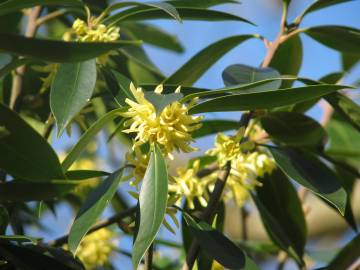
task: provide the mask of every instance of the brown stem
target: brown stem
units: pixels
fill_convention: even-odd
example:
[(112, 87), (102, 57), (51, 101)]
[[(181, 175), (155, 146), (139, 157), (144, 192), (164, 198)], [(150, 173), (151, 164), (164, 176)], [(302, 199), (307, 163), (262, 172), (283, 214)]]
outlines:
[(246, 223), (247, 221), (248, 213), (246, 209), (245, 210), (245, 206), (244, 205), (241, 209), (241, 227), (242, 237), (243, 241), (247, 241), (248, 239), (248, 234), (247, 223)]
[[(10, 100), (10, 105), (9, 103), (10, 108), (14, 109), (16, 104), (16, 101), (21, 92), (22, 88), (23, 81), (23, 77), (25, 73), (26, 69), (25, 65), (19, 67), (15, 70), (15, 74), (13, 79)], [(41, 6), (37, 6), (33, 8), (28, 16), (28, 21), (26, 30), (25, 35), (27, 37), (34, 37), (38, 28), (36, 21), (40, 14), (42, 10)]]
[(144, 260), (145, 262), (144, 261), (145, 270), (152, 270), (153, 256), (153, 244), (151, 244), (146, 253)]
[[(99, 222), (90, 229), (87, 233), (87, 235), (92, 233), (103, 228), (111, 225), (116, 223), (125, 218), (132, 215), (136, 212), (136, 207), (131, 207), (110, 217), (110, 218), (103, 220)], [(52, 241), (48, 243), (48, 245), (53, 246), (60, 246), (66, 243), (68, 239), (68, 234), (67, 234)]]

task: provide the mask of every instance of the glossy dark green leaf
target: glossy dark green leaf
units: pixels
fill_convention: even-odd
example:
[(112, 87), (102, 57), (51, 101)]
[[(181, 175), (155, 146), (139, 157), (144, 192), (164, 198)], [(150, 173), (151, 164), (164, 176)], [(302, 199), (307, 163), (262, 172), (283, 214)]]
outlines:
[(243, 93), (239, 92), (235, 95), (229, 95), (208, 100), (197, 105), (190, 109), (190, 113), (216, 112), (227, 111), (240, 111), (260, 109), (272, 109), (278, 107), (290, 105), (317, 98), (338, 90), (346, 88), (346, 86), (336, 85), (314, 85), (312, 86), (308, 86), (296, 88), (282, 89), (272, 91), (248, 93), (244, 92)]
[(213, 134), (230, 130), (234, 130), (238, 128), (239, 128), (239, 124), (237, 121), (233, 121), (224, 119), (225, 120), (206, 120), (201, 122), (202, 125), (201, 128), (193, 132), (192, 135), (193, 138), (198, 138)]
[(134, 98), (130, 90), (130, 88), (131, 80), (129, 79), (125, 76), (115, 70), (106, 67), (102, 67), (101, 69), (101, 73), (105, 80), (107, 86), (107, 90), (109, 90), (117, 104), (120, 106), (126, 106), (125, 99), (128, 98), (132, 100), (134, 100)]
[(317, 0), (304, 10), (304, 11), (300, 17), (302, 18), (306, 15), (315, 11), (335, 5), (352, 1), (354, 0)]
[(85, 62), (71, 63), (60, 64), (51, 87), (50, 98), (50, 107), (56, 121), (58, 132), (58, 138), (60, 136), (71, 121), (89, 101), (94, 91), (97, 76), (96, 65), (96, 60), (92, 59)]
[(68, 241), (69, 249), (74, 255), (78, 247), (83, 238), (89, 230), (94, 223), (95, 223), (111, 200), (115, 193), (121, 181), (123, 169), (119, 169), (121, 170), (115, 172), (106, 179), (91, 192), (82, 206), (79, 211), (70, 230)]
[(352, 70), (360, 60), (360, 55), (355, 55), (344, 53), (342, 53), (342, 68), (344, 72), (348, 72)]
[[(227, 13), (219, 11), (198, 8), (180, 7), (176, 7), (177, 10), (182, 20), (189, 20), (212, 21), (239, 21), (247, 23), (252, 24), (251, 22), (241, 17)], [(117, 24), (123, 21), (137, 21), (157, 19), (168, 19), (172, 18), (169, 15), (158, 9), (149, 7), (133, 7), (135, 8), (130, 8), (125, 11), (111, 16), (103, 21), (107, 24)]]
[(19, 246), (4, 240), (0, 240), (0, 251), (1, 255), (17, 269), (26, 270), (43, 270), (47, 269), (60, 270), (79, 270), (85, 269), (80, 263), (73, 258), (67, 256), (65, 261), (63, 257), (59, 257), (59, 251), (56, 256), (48, 252), (43, 251), (39, 246), (29, 245)]
[[(307, 232), (306, 224), (302, 206), (295, 189), (291, 183), (283, 173), (278, 168), (270, 175), (267, 173), (261, 181), (262, 185), (256, 188), (258, 198), (271, 216), (275, 219), (289, 242), (291, 247), (297, 254), (296, 259), (303, 257), (305, 244), (306, 244)], [(276, 243), (287, 252), (290, 246), (286, 246), (286, 243)], [(268, 234), (270, 235), (277, 232), (270, 227), (266, 227), (267, 232), (272, 231)]]
[(269, 149), (278, 165), (286, 175), (297, 182), (323, 198), (335, 206), (342, 215), (344, 215), (348, 194), (341, 185), (335, 174), (327, 166), (314, 156), (308, 153), (289, 149), (284, 149), (269, 147)]
[(61, 197), (72, 190), (78, 185), (86, 182), (83, 181), (66, 180), (51, 180), (43, 183), (39, 182), (13, 181), (4, 183), (0, 183), (0, 202), (17, 202), (40, 201), (48, 201), (57, 199)]
[(322, 126), (317, 122), (311, 118), (302, 114), (298, 113), (290, 112), (273, 112), (265, 115), (261, 118), (261, 122), (262, 126), (272, 139), (281, 143), (291, 146), (311, 146), (315, 147), (323, 145), (325, 142), (326, 137), (326, 133)]
[(256, 195), (252, 194), (252, 198), (260, 214), (262, 222), (266, 230), (273, 242), (277, 245), (283, 250), (287, 252), (292, 258), (294, 258), (299, 265), (303, 265), (304, 263), (301, 257), (301, 255), (299, 256), (297, 251), (294, 250), (294, 245), (289, 238), (285, 229), (282, 224), (278, 221), (276, 217), (273, 217), (271, 213), (262, 202)]
[(335, 257), (326, 268), (326, 269), (331, 270), (346, 269), (350, 269), (348, 268), (359, 259), (360, 255), (360, 234), (357, 234), (351, 241), (346, 244), (343, 248)]
[[(229, 86), (247, 84), (274, 78), (280, 78), (281, 76), (278, 71), (272, 68), (257, 68), (241, 64), (236, 64), (228, 67), (223, 71), (222, 76), (225, 86)], [(275, 90), (281, 87), (281, 80), (275, 80), (261, 86), (267, 90)]]
[(0, 137), (0, 168), (4, 169), (7, 173), (20, 178), (35, 181), (47, 181), (51, 179), (64, 179), (65, 177), (61, 168), (58, 157), (55, 152), (45, 139), (33, 129), (13, 111), (4, 105), (0, 103), (0, 127), (6, 128), (7, 135)]
[(180, 100), (183, 96), (183, 94), (181, 93), (158, 94), (154, 92), (145, 92), (144, 95), (147, 100), (154, 106), (157, 114), (161, 114), (161, 113), (165, 107), (174, 102)]
[[(125, 7), (134, 6), (145, 8), (155, 8), (167, 14), (172, 17), (176, 20), (180, 22), (182, 22), (181, 18), (177, 10), (171, 3), (172, 2), (144, 2), (129, 1), (125, 2), (115, 3), (108, 7), (107, 9), (108, 13)], [(125, 11), (117, 13), (118, 15), (123, 13), (127, 14), (126, 9)]]
[(64, 171), (67, 171), (80, 155), (83, 152), (86, 147), (102, 129), (104, 126), (112, 121), (116, 118), (120, 117), (120, 113), (126, 111), (126, 108), (119, 108), (121, 109), (116, 109), (109, 112), (96, 121), (81, 137), (76, 144), (71, 150), (62, 163), (62, 167)]
[(61, 63), (68, 62), (79, 62), (91, 59), (104, 54), (112, 50), (117, 49), (123, 46), (132, 45), (138, 45), (142, 43), (138, 41), (122, 41), (103, 43), (97, 43), (91, 42), (87, 43), (83, 42), (69, 42), (45, 39), (29, 38), (17, 35), (0, 33), (1, 42), (0, 43), (0, 50), (21, 56), (25, 56), (46, 61)]
[(139, 197), (140, 213), (140, 217), (139, 228), (133, 247), (132, 260), (133, 268), (136, 269), (145, 253), (155, 238), (164, 219), (167, 205), (168, 187), (168, 176), (167, 167), (164, 158), (158, 145), (155, 145), (155, 147), (151, 152), (149, 163), (143, 179)]
[(66, 174), (67, 178), (73, 180), (81, 180), (93, 178), (97, 178), (110, 175), (110, 173), (104, 171), (90, 170), (70, 170), (66, 172)]
[(164, 83), (169, 84), (187, 85), (191, 85), (197, 81), (206, 71), (224, 55), (232, 49), (243, 42), (251, 38), (256, 37), (252, 35), (241, 35), (239, 36), (234, 36), (227, 38), (223, 39), (212, 44), (202, 50), (194, 56), (186, 63), (165, 80)]
[(338, 51), (350, 54), (360, 55), (360, 33), (359, 29), (343, 26), (338, 26), (331, 25), (327, 26), (322, 26), (312, 27), (305, 30), (305, 33), (317, 41), (328, 47)]
[(183, 47), (175, 35), (168, 33), (161, 29), (153, 25), (143, 23), (133, 22), (129, 22), (127, 23), (123, 23), (121, 27), (121, 31), (130, 31), (134, 38), (140, 39), (145, 43), (161, 48), (169, 50), (180, 53), (184, 51)]
[(83, 4), (81, 0), (9, 0), (2, 3), (0, 5), (0, 16), (16, 11), (19, 11), (23, 9), (34, 7), (38, 5), (47, 6), (62, 6), (79, 7), (83, 7)]
[(355, 128), (359, 131), (360, 131), (360, 106), (349, 98), (344, 95), (340, 93), (333, 93), (325, 97), (326, 101), (330, 103), (333, 108), (343, 117)]
[(203, 249), (218, 262), (222, 265), (227, 268), (234, 269), (242, 269), (245, 265), (245, 253), (238, 247), (221, 233), (213, 228), (208, 224), (204, 222), (197, 223), (190, 215), (185, 214), (184, 217), (188, 225), (191, 229), (192, 234), (196, 239), (202, 249)]
[[(269, 66), (277, 70), (280, 74), (285, 75), (298, 75), (302, 64), (303, 54), (303, 47), (302, 42), (299, 36), (295, 35), (287, 40), (279, 46), (274, 55), (271, 61)], [(287, 88), (291, 86), (293, 82), (291, 81), (283, 81), (281, 88)]]

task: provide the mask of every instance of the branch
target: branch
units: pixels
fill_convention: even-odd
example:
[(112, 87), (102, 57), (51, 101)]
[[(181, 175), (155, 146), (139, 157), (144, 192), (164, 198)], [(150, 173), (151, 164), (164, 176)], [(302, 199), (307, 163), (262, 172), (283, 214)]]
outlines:
[[(136, 207), (132, 207), (116, 214), (105, 220), (100, 221), (89, 230), (86, 235), (90, 234), (105, 227), (109, 226), (116, 223), (129, 216), (130, 216), (136, 212)], [(48, 243), (48, 245), (53, 246), (60, 246), (66, 243), (69, 235), (67, 234), (52, 241)]]
[[(13, 79), (10, 100), (10, 105), (9, 103), (10, 108), (14, 109), (16, 104), (16, 101), (21, 92), (23, 81), (23, 77), (25, 73), (26, 69), (25, 65), (19, 67), (15, 70), (15, 74)], [(38, 26), (36, 22), (42, 10), (42, 6), (37, 6), (33, 8), (28, 16), (28, 22), (25, 34), (26, 37), (31, 37), (35, 36), (36, 32), (37, 32)]]
[(153, 244), (151, 244), (146, 253), (144, 261), (144, 269), (147, 270), (152, 270), (153, 268), (152, 269), (153, 255)]

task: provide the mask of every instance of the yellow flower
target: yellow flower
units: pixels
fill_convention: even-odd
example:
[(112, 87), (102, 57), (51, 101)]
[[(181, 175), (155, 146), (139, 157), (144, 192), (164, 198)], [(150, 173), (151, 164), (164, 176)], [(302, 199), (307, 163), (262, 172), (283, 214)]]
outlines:
[(133, 152), (129, 152), (126, 154), (126, 158), (127, 162), (130, 166), (133, 166), (133, 169), (130, 175), (126, 176), (129, 178), (134, 178), (134, 180), (129, 183), (134, 186), (137, 186), (143, 178), (145, 174), (149, 160), (149, 155), (147, 154), (143, 154), (140, 148), (136, 147)]
[(216, 138), (215, 144), (215, 148), (209, 150), (205, 153), (211, 156), (216, 156), (218, 162), (220, 166), (225, 166), (226, 162), (234, 159), (245, 150), (251, 150), (254, 146), (253, 142), (250, 141), (242, 142), (241, 141), (245, 133), (245, 128), (243, 127), (238, 130), (235, 136), (229, 136), (219, 133)]
[(188, 207), (193, 210), (194, 206), (194, 199), (197, 199), (202, 206), (205, 207), (207, 206), (206, 196), (207, 198), (206, 189), (208, 182), (204, 179), (199, 179), (197, 176), (198, 170), (199, 172), (200, 161), (196, 160), (191, 168), (181, 167), (177, 169), (177, 177), (172, 177), (169, 186), (169, 191), (180, 198), (183, 196), (187, 199)]
[[(116, 246), (113, 240), (115, 235), (111, 230), (106, 228), (103, 228), (90, 234), (86, 236), (80, 244), (76, 253), (77, 257), (84, 263), (85, 269), (90, 270), (96, 269), (98, 267), (102, 267), (108, 263), (113, 251)], [(66, 246), (63, 248), (68, 249), (68, 247)]]
[[(188, 115), (188, 111), (196, 101), (195, 99), (187, 105), (180, 103), (176, 101), (166, 106), (160, 114), (157, 114), (155, 108), (150, 102), (145, 99), (144, 94), (141, 88), (136, 88), (132, 83), (129, 88), (137, 101), (126, 99), (125, 102), (130, 105), (128, 112), (122, 113), (122, 117), (131, 118), (125, 122), (125, 126), (129, 126), (129, 128), (122, 131), (126, 133), (137, 133), (135, 140), (134, 149), (142, 144), (150, 142), (150, 144), (157, 143), (161, 145), (164, 152), (172, 159), (173, 157), (171, 153), (176, 149), (177, 151), (190, 152), (196, 150), (196, 149), (190, 146), (192, 139), (190, 132), (191, 132), (201, 127), (200, 122), (202, 118), (201, 116), (194, 116)], [(160, 95), (163, 90), (163, 86), (159, 85), (154, 92)], [(175, 92), (180, 92), (180, 87), (178, 87)]]
[(86, 42), (110, 42), (119, 39), (120, 35), (120, 27), (108, 27), (103, 24), (99, 24), (97, 19), (91, 18), (89, 24), (80, 19), (76, 19), (73, 24), (72, 28), (77, 37), (77, 41)]

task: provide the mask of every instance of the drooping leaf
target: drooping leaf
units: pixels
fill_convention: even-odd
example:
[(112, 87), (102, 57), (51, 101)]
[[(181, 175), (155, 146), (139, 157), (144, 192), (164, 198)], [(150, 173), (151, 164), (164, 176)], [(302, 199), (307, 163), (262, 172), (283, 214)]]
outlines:
[(84, 62), (60, 64), (59, 66), (51, 88), (50, 97), (50, 106), (58, 127), (58, 137), (60, 136), (73, 118), (77, 115), (90, 99), (94, 90), (97, 76), (96, 67), (96, 60), (95, 59)]
[(51, 179), (64, 179), (65, 177), (59, 162), (59, 160), (55, 152), (45, 139), (34, 130), (22, 119), (13, 111), (4, 105), (0, 103), (0, 127), (6, 128), (6, 134), (0, 137), (0, 167), (10, 174), (23, 179), (35, 181), (47, 181)]
[[(303, 47), (302, 42), (299, 36), (295, 35), (287, 40), (279, 46), (274, 55), (269, 65), (271, 67), (275, 69), (282, 75), (292, 75), (297, 76), (300, 70), (302, 64), (303, 52)], [(293, 81), (283, 81), (281, 88), (287, 88), (292, 85)]]
[(128, 98), (132, 100), (134, 100), (134, 98), (130, 90), (130, 88), (131, 80), (115, 70), (110, 69), (106, 67), (102, 67), (101, 69), (101, 73), (103, 76), (105, 80), (107, 87), (107, 88), (111, 93), (114, 98), (114, 99), (119, 106), (126, 106), (125, 99)]
[(84, 3), (80, 0), (9, 0), (2, 3), (0, 5), (0, 16), (16, 11), (19, 11), (23, 9), (34, 7), (38, 5), (45, 6), (56, 6), (79, 7), (83, 7)]
[(305, 17), (306, 15), (318, 10), (329, 7), (335, 5), (352, 1), (354, 0), (317, 0), (304, 10), (300, 17), (301, 18)]
[(267, 133), (275, 140), (281, 143), (291, 146), (304, 146), (317, 147), (323, 145), (326, 137), (326, 133), (322, 126), (317, 122), (311, 118), (302, 114), (291, 112), (273, 112), (265, 115), (261, 118), (261, 122), (262, 126)]
[(350, 54), (360, 55), (360, 33), (359, 29), (343, 26), (338, 26), (331, 25), (327, 26), (322, 26), (312, 27), (305, 30), (305, 33), (317, 41), (328, 47), (338, 51)]
[(127, 110), (123, 108), (119, 108), (121, 109), (116, 109), (109, 112), (95, 122), (81, 137), (78, 141), (77, 143), (71, 150), (63, 161), (62, 163), (62, 167), (64, 171), (67, 171), (84, 150), (86, 147), (90, 142), (104, 126), (115, 119), (115, 118), (120, 117), (120, 113), (121, 113)]
[(343, 117), (355, 128), (359, 131), (360, 131), (360, 106), (349, 98), (342, 94), (338, 93), (332, 93), (332, 94), (325, 96), (326, 101), (328, 101), (335, 110)]
[(112, 174), (99, 185), (91, 192), (82, 206), (79, 211), (70, 230), (68, 241), (69, 249), (74, 255), (83, 238), (100, 216), (105, 208), (109, 204), (117, 189), (122, 177), (123, 169), (120, 169)]
[(291, 149), (269, 147), (269, 149), (281, 170), (289, 177), (323, 198), (335, 206), (342, 215), (344, 215), (347, 199), (347, 193), (338, 180), (335, 173), (330, 170), (327, 166), (314, 156), (310, 154)]
[(155, 110), (158, 115), (161, 114), (161, 113), (166, 106), (176, 101), (180, 100), (183, 96), (183, 94), (181, 93), (160, 94), (154, 93), (156, 92), (145, 92), (144, 95), (147, 100), (155, 107)]
[[(284, 174), (278, 169), (277, 169), (270, 174), (272, 175), (266, 174), (261, 181), (262, 185), (256, 188), (257, 193), (257, 197), (267, 211), (277, 222), (281, 230), (289, 241), (290, 246), (286, 246), (286, 242), (276, 243), (283, 249), (288, 252), (290, 247), (298, 254), (294, 258), (301, 261), (304, 254), (304, 248), (306, 243), (307, 231), (305, 219), (300, 200), (294, 187)], [(263, 222), (269, 226), (265, 226), (270, 236), (276, 234), (276, 230), (273, 230), (268, 222)], [(262, 218), (266, 218), (266, 215), (262, 214)], [(290, 251), (290, 256), (292, 255)]]
[(191, 85), (197, 81), (205, 72), (225, 54), (238, 45), (247, 40), (256, 36), (250, 35), (241, 35), (239, 36), (235, 36), (223, 39), (212, 44), (202, 50), (194, 56), (186, 63), (165, 80), (164, 83), (169, 84), (187, 85)]
[(326, 268), (326, 269), (331, 270), (343, 269), (347, 269), (360, 258), (360, 234), (357, 234), (351, 241), (346, 244), (343, 248), (335, 257)]
[(190, 109), (190, 113), (216, 112), (227, 111), (239, 111), (261, 109), (272, 109), (278, 107), (290, 105), (323, 96), (341, 89), (347, 88), (346, 86), (334, 85), (314, 85), (312, 86), (308, 86), (296, 88), (282, 89), (272, 91), (249, 93), (239, 92), (235, 95), (229, 95), (208, 100), (197, 105)]
[(141, 39), (145, 43), (161, 48), (169, 50), (179, 53), (184, 51), (183, 47), (180, 43), (176, 36), (166, 32), (159, 28), (153, 25), (143, 23), (133, 22), (129, 22), (127, 23), (123, 23), (121, 27), (121, 31), (130, 31), (133, 36), (137, 39)]
[(0, 202), (17, 202), (40, 201), (48, 201), (57, 199), (61, 197), (72, 190), (80, 184), (86, 183), (86, 181), (64, 180), (51, 180), (46, 182), (35, 182), (15, 181), (0, 183)]
[(213, 228), (205, 222), (201, 222), (197, 223), (190, 215), (184, 213), (184, 217), (187, 223), (190, 228), (193, 235), (196, 239), (202, 249), (203, 249), (218, 262), (222, 265), (227, 268), (234, 269), (242, 269), (245, 265), (245, 253), (232, 242), (221, 233)]
[[(281, 76), (278, 71), (272, 68), (257, 68), (241, 64), (236, 64), (228, 67), (223, 71), (222, 76), (225, 86), (229, 86), (247, 84), (274, 78), (280, 78)], [(270, 82), (263, 85), (264, 90), (275, 90), (281, 87), (281, 80), (275, 80)]]
[[(121, 23), (123, 21), (138, 21), (158, 19), (171, 19), (171, 17), (163, 11), (156, 8), (148, 7), (134, 7), (126, 10), (126, 11), (110, 16), (104, 20), (104, 23), (113, 25)], [(241, 17), (224, 12), (206, 9), (198, 8), (180, 7), (176, 7), (181, 19), (184, 20), (189, 20), (212, 21), (239, 21), (247, 23), (252, 24), (251, 22)]]
[(143, 179), (143, 183), (140, 192), (139, 200), (140, 210), (140, 217), (139, 228), (133, 247), (132, 260), (133, 268), (136, 269), (145, 253), (155, 238), (159, 230), (164, 218), (167, 204), (168, 188), (168, 178), (167, 167), (164, 158), (158, 145), (155, 145), (155, 149), (152, 149), (149, 163)]
[(0, 50), (21, 56), (25, 56), (46, 61), (59, 63), (70, 62), (79, 62), (91, 59), (104, 54), (109, 51), (120, 48), (120, 47), (130, 45), (138, 45), (142, 43), (138, 41), (122, 41), (102, 43), (96, 42), (68, 42), (45, 39), (31, 38), (10, 34), (1, 33), (0, 36), (1, 41), (0, 44)]
[(200, 129), (196, 130), (192, 133), (192, 137), (194, 138), (198, 138), (213, 134), (230, 130), (234, 130), (238, 128), (239, 127), (239, 123), (238, 122), (224, 119), (220, 120), (206, 120), (201, 122), (202, 125)]
[[(156, 9), (168, 14), (168, 15), (172, 17), (176, 20), (180, 22), (182, 22), (181, 18), (177, 10), (171, 3), (172, 2), (144, 2), (128, 1), (126, 2), (114, 3), (107, 8), (107, 12), (111, 12), (120, 9), (125, 8), (123, 7), (135, 6), (143, 8), (156, 8)], [(122, 14), (122, 13), (127, 14), (126, 9), (125, 11), (117, 13), (117, 15)]]

